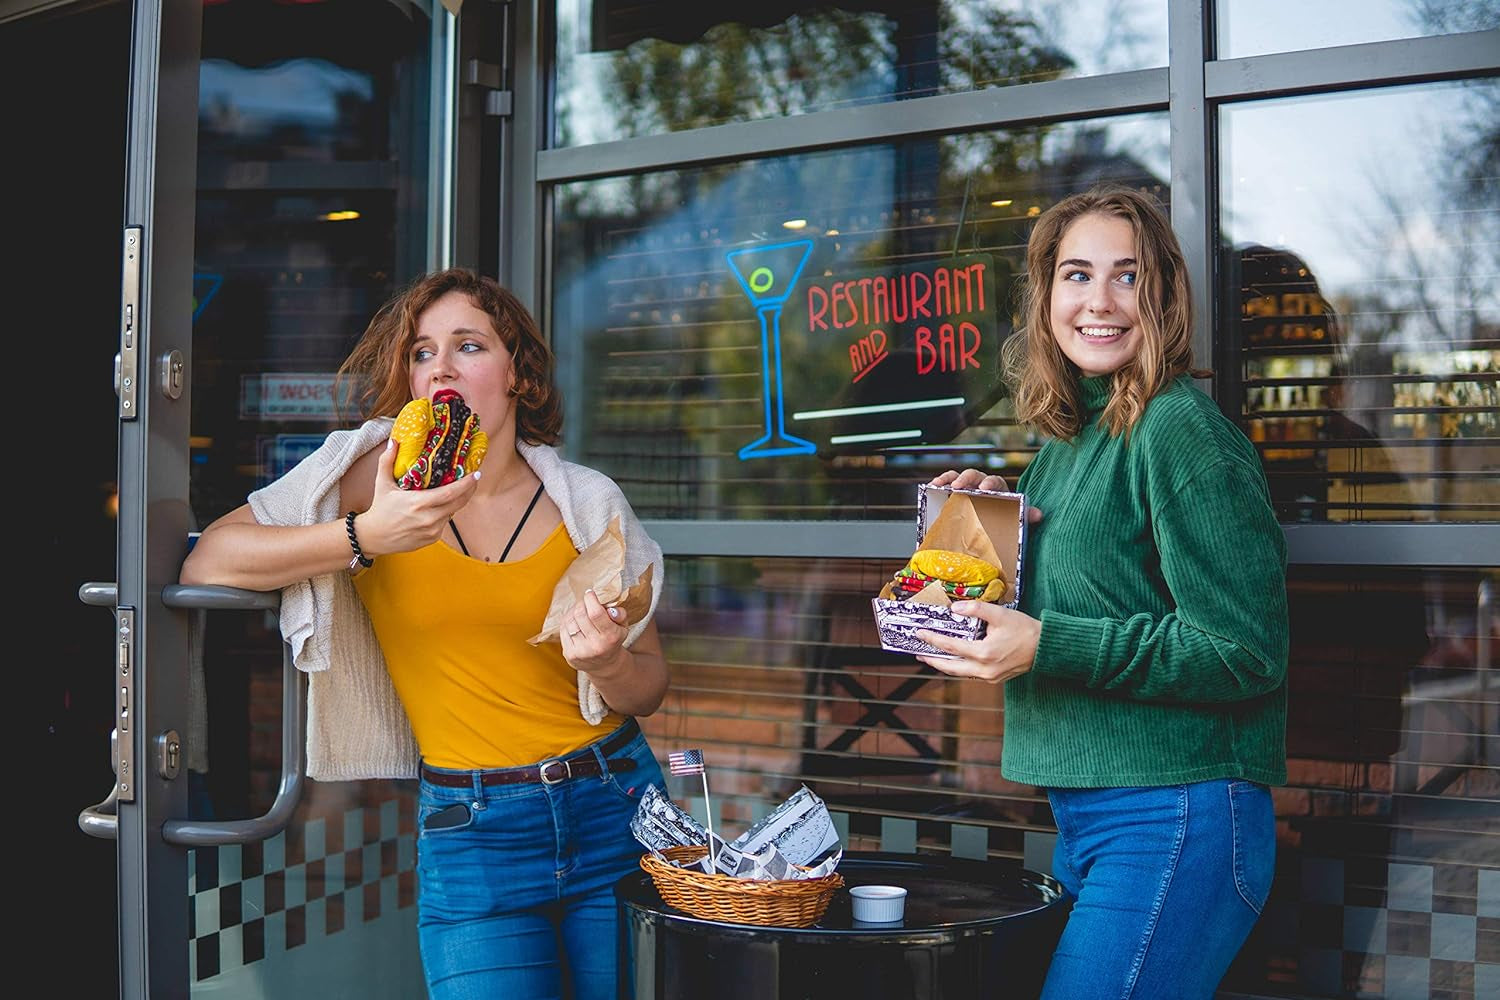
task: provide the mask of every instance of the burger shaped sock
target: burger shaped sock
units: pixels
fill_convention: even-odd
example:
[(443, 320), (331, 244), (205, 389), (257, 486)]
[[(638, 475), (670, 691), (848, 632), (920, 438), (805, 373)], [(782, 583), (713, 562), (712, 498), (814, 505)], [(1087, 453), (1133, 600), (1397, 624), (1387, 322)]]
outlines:
[(430, 400), (423, 398), (409, 401), (397, 415), (390, 436), (398, 446), (393, 473), (401, 489), (421, 489), (447, 484), (479, 468), (488, 447), (487, 435), (479, 428), (479, 420), (455, 389), (441, 389)]
[(990, 562), (968, 554), (946, 549), (932, 548), (917, 551), (905, 567), (896, 574), (892, 582), (893, 597), (903, 600), (924, 589), (937, 581), (951, 600), (972, 599), (994, 602), (1004, 595), (1006, 584), (999, 568)]

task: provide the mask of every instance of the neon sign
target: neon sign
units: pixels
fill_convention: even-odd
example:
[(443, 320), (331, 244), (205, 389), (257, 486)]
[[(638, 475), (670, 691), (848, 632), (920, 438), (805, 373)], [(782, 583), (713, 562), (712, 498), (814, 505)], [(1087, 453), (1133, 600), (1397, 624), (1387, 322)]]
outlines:
[(740, 460), (814, 453), (818, 448), (813, 442), (787, 433), (785, 429), (781, 327), (782, 309), (799, 277), (814, 246), (811, 240), (805, 239), (736, 250), (727, 254), (726, 259), (731, 271), (756, 309), (761, 332), (763, 435), (738, 450)]
[[(1002, 329), (995, 287), (1010, 275), (997, 273), (996, 260), (985, 254), (926, 260), (886, 269), (820, 275), (800, 283), (814, 244), (801, 239), (732, 251), (726, 259), (740, 287), (756, 309), (761, 326), (762, 436), (738, 450), (741, 460), (880, 448), (896, 449), (948, 442), (991, 407), (1001, 392), (999, 348), (1009, 326)], [(787, 412), (786, 399), (802, 402), (804, 407)], [(788, 433), (789, 424), (806, 436)]]
[(222, 275), (213, 273), (195, 273), (192, 278), (193, 284), (193, 309), (191, 317), (191, 322), (196, 322), (210, 302), (221, 288), (224, 280)]

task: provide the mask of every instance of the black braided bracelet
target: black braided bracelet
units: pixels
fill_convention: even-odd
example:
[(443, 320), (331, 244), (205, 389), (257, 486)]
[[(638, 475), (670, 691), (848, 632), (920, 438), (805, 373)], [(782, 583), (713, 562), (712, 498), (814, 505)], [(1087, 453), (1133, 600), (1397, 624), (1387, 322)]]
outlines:
[(358, 512), (351, 510), (345, 515), (346, 531), (354, 557), (348, 569), (353, 570), (356, 563), (360, 566), (367, 568), (373, 564), (373, 559), (365, 556), (358, 541), (354, 524)]

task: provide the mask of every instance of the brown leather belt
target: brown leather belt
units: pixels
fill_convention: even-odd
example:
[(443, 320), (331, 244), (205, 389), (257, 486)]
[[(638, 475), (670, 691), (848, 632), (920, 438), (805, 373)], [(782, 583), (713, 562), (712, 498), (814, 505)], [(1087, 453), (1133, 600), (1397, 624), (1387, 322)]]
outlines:
[[(578, 752), (565, 758), (553, 758), (534, 765), (480, 771), (481, 783), (486, 786), (532, 783), (555, 784), (573, 778), (601, 775), (599, 759), (592, 750)], [(637, 722), (632, 717), (600, 747), (608, 773), (629, 772), (637, 767), (636, 761), (630, 758), (614, 760), (608, 758), (633, 740), (640, 732)], [(470, 787), (473, 782), (474, 771), (458, 772), (435, 771), (424, 765), (421, 769), (422, 779), (436, 785), (447, 787)]]

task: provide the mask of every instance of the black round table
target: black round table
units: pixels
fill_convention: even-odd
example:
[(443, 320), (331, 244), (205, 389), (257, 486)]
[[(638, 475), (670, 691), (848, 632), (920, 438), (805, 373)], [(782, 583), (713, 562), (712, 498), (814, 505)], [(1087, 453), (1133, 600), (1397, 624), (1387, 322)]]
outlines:
[[(615, 886), (621, 910), (620, 949), (620, 997), (629, 1000), (957, 1000), (1037, 997), (1067, 913), (1067, 903), (1056, 880), (1013, 863), (934, 856), (850, 851), (838, 867), (845, 880), (819, 924), (801, 929), (727, 923), (694, 917), (663, 903), (645, 872), (628, 875)], [(853, 920), (848, 888), (864, 884), (894, 884), (909, 890), (902, 922), (889, 924), (862, 924)]]

